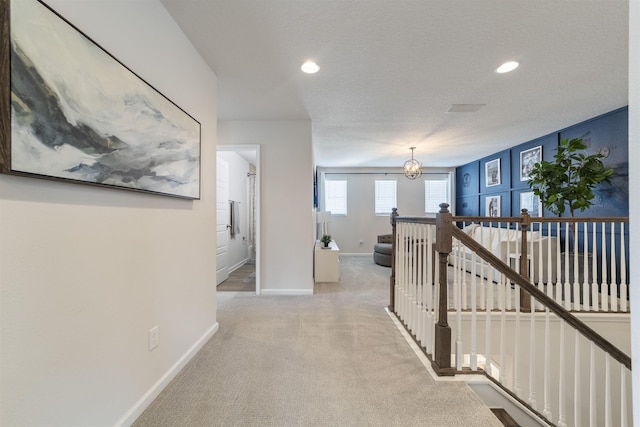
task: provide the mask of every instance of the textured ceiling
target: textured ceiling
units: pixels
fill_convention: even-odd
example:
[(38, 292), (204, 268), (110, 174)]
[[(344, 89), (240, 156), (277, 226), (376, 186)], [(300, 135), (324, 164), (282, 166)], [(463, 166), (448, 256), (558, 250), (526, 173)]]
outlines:
[[(474, 0), (160, 0), (217, 75), (219, 120), (311, 119), (317, 165), (330, 167), (399, 166), (411, 155), (409, 147), (416, 146), (415, 156), (427, 166), (457, 166), (628, 104), (628, 0)], [(315, 59), (322, 69), (316, 75), (305, 75), (298, 69), (305, 59)], [(452, 104), (485, 104), (475, 113), (448, 113)], [(520, 61), (520, 68), (503, 76), (493, 71), (506, 60)]]

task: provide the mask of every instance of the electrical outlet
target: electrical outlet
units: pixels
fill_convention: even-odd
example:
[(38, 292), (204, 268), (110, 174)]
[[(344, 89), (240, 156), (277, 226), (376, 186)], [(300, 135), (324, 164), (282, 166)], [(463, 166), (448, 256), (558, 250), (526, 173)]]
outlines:
[(149, 351), (151, 351), (157, 347), (159, 343), (159, 335), (158, 326), (155, 326), (148, 331), (149, 345)]

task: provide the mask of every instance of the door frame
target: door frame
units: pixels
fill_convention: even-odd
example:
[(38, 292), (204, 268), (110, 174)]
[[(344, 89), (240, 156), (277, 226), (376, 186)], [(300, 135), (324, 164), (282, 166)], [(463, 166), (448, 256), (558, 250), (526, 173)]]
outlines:
[(229, 151), (233, 152), (246, 151), (255, 151), (255, 165), (256, 169), (255, 182), (256, 190), (255, 188), (256, 197), (255, 230), (256, 234), (255, 243), (256, 259), (255, 263), (256, 267), (256, 295), (261, 295), (261, 245), (261, 168), (260, 164), (261, 160), (260, 149), (260, 145), (256, 144), (249, 144), (245, 145), (217, 145), (216, 150), (216, 156), (218, 151)]

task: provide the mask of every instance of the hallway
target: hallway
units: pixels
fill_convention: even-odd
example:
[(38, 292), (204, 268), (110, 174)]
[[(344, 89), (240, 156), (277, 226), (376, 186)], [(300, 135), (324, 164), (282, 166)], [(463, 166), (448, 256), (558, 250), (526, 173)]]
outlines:
[(245, 292), (218, 293), (218, 320), (221, 328), (204, 347), (138, 419), (134, 426), (429, 426), (501, 427), (501, 423), (465, 383), (457, 382), (435, 382), (402, 336), (384, 308), (388, 303), (388, 285), (390, 269), (376, 265), (370, 256), (342, 256), (341, 261), (341, 283), (318, 283), (313, 296), (258, 296)]

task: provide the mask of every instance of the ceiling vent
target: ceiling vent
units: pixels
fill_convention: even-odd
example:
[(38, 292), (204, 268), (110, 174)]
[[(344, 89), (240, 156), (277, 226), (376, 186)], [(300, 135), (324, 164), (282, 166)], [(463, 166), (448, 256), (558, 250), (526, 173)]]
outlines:
[(486, 104), (452, 104), (448, 111), (450, 113), (465, 113), (476, 112)]

